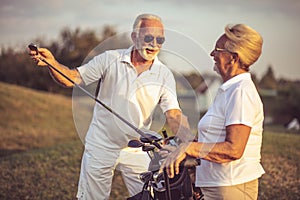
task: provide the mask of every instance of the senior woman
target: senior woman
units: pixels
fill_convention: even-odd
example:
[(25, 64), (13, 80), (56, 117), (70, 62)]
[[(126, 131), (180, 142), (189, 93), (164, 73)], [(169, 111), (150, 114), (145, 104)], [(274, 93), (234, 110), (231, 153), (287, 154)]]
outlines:
[[(179, 173), (179, 164), (188, 156), (201, 158), (201, 165), (196, 168), (196, 186), (201, 187), (205, 200), (229, 199), (232, 200), (257, 199), (258, 193), (258, 178), (265, 173), (260, 163), (263, 126), (263, 106), (260, 97), (252, 80), (249, 71), (250, 66), (257, 61), (261, 54), (263, 40), (259, 33), (244, 24), (239, 24), (232, 26), (226, 26), (224, 34), (220, 36), (216, 43), (215, 48), (210, 54), (213, 58), (215, 62), (214, 70), (221, 75), (223, 82), (218, 91), (213, 103), (198, 124), (198, 142), (183, 143), (165, 159), (161, 169), (165, 167), (170, 178)], [(165, 146), (164, 149), (171, 150), (171, 146)]]

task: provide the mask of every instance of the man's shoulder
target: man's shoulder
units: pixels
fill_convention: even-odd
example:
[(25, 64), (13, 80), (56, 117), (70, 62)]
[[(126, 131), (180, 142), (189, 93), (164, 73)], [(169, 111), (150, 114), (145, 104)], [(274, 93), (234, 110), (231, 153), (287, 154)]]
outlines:
[(169, 67), (161, 61), (160, 62), (159, 58), (156, 58), (154, 62), (155, 63), (153, 63), (156, 68), (156, 70), (160, 70), (158, 71), (163, 72), (169, 74), (173, 74), (173, 73)]
[(128, 49), (112, 49), (110, 50), (106, 50), (104, 53), (108, 56), (118, 56), (126, 54), (126, 51), (127, 53)]
[(93, 58), (96, 61), (102, 62), (105, 61), (114, 61), (119, 60), (123, 58), (127, 51), (127, 49), (113, 49), (111, 50), (106, 50), (101, 53), (100, 53)]

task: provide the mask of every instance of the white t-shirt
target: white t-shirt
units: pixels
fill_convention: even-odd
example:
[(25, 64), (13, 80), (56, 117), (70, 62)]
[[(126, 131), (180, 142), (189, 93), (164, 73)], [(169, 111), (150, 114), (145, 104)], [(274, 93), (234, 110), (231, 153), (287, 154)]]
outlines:
[(260, 163), (261, 156), (260, 154), (261, 150), (263, 126), (263, 121), (264, 117), (263, 112), (263, 106), (258, 93), (249, 73), (243, 73), (232, 78), (224, 83), (219, 89), (213, 103), (198, 124), (198, 138), (199, 142), (210, 143), (225, 142), (226, 132), (226, 126), (234, 124), (243, 124), (252, 128), (243, 156), (239, 159), (231, 162), (219, 164), (202, 159), (200, 166), (197, 166), (196, 181), (196, 185), (204, 187), (227, 186), (240, 184), (259, 178), (264, 172), (264, 171)]
[[(180, 109), (177, 100), (175, 79), (171, 71), (156, 58), (150, 69), (138, 75), (135, 68), (131, 63), (131, 56), (132, 46), (128, 49), (111, 50), (103, 53), (95, 57), (86, 64), (78, 68), (80, 74), (85, 85), (88, 85), (101, 79), (101, 87), (98, 95), (98, 99), (135, 126), (142, 129), (149, 129), (151, 125), (153, 111), (158, 104), (164, 112), (171, 109)], [(93, 117), (85, 139), (86, 146), (99, 148), (114, 149), (120, 149), (126, 147), (129, 140), (140, 136), (135, 131), (98, 103), (96, 103), (94, 108)]]

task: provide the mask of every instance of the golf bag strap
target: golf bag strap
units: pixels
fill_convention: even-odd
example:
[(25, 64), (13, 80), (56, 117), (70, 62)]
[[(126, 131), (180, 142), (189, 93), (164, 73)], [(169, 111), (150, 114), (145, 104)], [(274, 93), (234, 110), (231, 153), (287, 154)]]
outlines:
[(97, 86), (95, 92), (95, 96), (97, 99), (98, 96), (101, 84), (101, 77), (98, 81)]

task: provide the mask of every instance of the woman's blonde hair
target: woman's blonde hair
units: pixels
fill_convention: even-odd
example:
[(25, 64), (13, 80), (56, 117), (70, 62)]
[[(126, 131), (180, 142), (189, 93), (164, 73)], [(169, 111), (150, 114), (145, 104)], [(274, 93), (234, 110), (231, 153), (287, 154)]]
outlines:
[(240, 59), (241, 64), (245, 66), (244, 67), (248, 68), (254, 63), (257, 61), (261, 54), (262, 50), (263, 39), (259, 33), (250, 27), (246, 25), (242, 24), (237, 24), (233, 26), (227, 25), (225, 28), (225, 35), (226, 35), (228, 39), (226, 42), (224, 47), (231, 52), (234, 52), (238, 54)]

